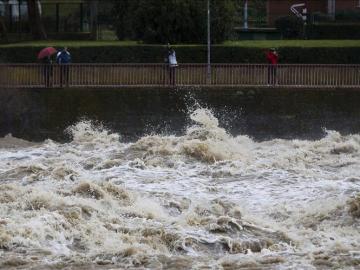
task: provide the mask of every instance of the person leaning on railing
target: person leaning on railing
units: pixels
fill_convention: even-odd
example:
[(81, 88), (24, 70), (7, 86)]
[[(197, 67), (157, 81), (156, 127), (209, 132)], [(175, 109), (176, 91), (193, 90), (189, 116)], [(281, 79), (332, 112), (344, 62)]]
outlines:
[(59, 65), (60, 63), (60, 87), (63, 87), (64, 83), (68, 88), (69, 84), (69, 64), (71, 63), (72, 59), (71, 60), (71, 55), (68, 51), (67, 47), (63, 47), (65, 48), (57, 54), (56, 61)]
[(266, 54), (266, 58), (269, 65), (268, 66), (268, 85), (273, 85), (277, 84), (277, 66), (279, 57), (277, 52), (275, 48), (271, 48)]

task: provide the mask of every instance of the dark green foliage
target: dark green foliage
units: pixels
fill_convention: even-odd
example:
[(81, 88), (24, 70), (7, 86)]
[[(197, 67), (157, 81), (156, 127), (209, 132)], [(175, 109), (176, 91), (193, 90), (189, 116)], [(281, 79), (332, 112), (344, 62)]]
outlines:
[(312, 22), (315, 23), (320, 23), (324, 22), (331, 23), (329, 22), (338, 23), (360, 23), (360, 10), (343, 10), (336, 12), (335, 17), (335, 18), (327, 14), (320, 12), (316, 12), (312, 13)]
[[(165, 46), (155, 45), (139, 45), (137, 46), (127, 46), (81, 47), (69, 47), (74, 63), (163, 63), (166, 50)], [(310, 63), (319, 64), (323, 63), (346, 64), (360, 64), (360, 47), (323, 47), (321, 48), (283, 47), (278, 48), (280, 59), (280, 63)], [(265, 50), (261, 48), (232, 46), (217, 45), (212, 47), (212, 63), (266, 63), (265, 56)], [(36, 57), (38, 53), (43, 47), (20, 47), (12, 48), (0, 48), (0, 62), (7, 63), (37, 63)], [(175, 48), (178, 58), (179, 63), (206, 63), (206, 45), (202, 46), (176, 46)]]
[(306, 29), (307, 33), (307, 37), (310, 39), (360, 39), (360, 24), (345, 24), (324, 23), (320, 24), (312, 24), (308, 25)]
[(133, 33), (133, 17), (135, 16), (134, 11), (135, 9), (135, 5), (133, 5), (134, 1), (130, 0), (121, 0), (123, 1), (119, 1), (115, 2), (114, 7), (112, 12), (113, 14), (113, 21), (116, 31), (116, 33), (119, 39), (122, 40), (127, 38), (132, 39), (134, 38)]
[[(114, 12), (114, 18), (117, 36), (121, 40), (125, 39), (136, 40), (140, 40), (147, 43), (201, 43), (206, 41), (207, 31), (207, 9), (206, 0), (123, 0), (115, 3)], [(233, 27), (236, 9), (235, 4), (236, 0), (211, 0), (211, 10), (212, 42), (220, 42), (228, 38)]]
[(340, 11), (335, 14), (335, 20), (338, 22), (355, 22), (360, 23), (360, 11), (358, 10), (343, 10), (345, 11)]
[[(267, 1), (261, 0), (251, 0), (249, 1), (248, 2), (248, 22), (250, 27), (253, 28), (263, 27), (267, 27)], [(236, 23), (236, 27), (242, 27), (244, 23), (244, 0), (239, 0), (235, 3), (237, 7)]]
[(286, 47), (279, 49), (280, 63), (302, 63), (325, 64), (360, 64), (360, 47), (339, 47), (317, 48), (300, 48)]
[(318, 13), (313, 14), (313, 20), (312, 24), (307, 25), (306, 30), (307, 34), (307, 38), (314, 39), (360, 39), (360, 11), (354, 10), (344, 10), (336, 13), (334, 18), (332, 18), (326, 14)]
[(323, 22), (329, 22), (333, 21), (333, 17), (332, 19), (331, 15), (326, 14), (321, 12), (313, 12), (311, 18), (312, 18), (312, 22), (314, 23)]
[(294, 39), (303, 37), (303, 33), (304, 25), (303, 20), (295, 16), (284, 16), (286, 17), (282, 17), (278, 18), (275, 22), (275, 25), (279, 32), (281, 32), (283, 38), (288, 39)]
[(211, 17), (212, 18), (211, 23), (211, 27), (212, 43), (219, 43), (225, 41), (230, 36), (233, 31), (234, 24), (235, 18), (236, 7), (234, 3), (237, 2), (234, 0), (212, 0)]

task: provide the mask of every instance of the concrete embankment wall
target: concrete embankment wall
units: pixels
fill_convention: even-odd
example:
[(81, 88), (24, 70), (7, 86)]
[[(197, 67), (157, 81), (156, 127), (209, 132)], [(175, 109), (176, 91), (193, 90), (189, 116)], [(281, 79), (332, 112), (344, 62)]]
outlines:
[(321, 90), (301, 89), (264, 89), (251, 88), (247, 89), (225, 88), (158, 89), (150, 88), (127, 88), (125, 89), (0, 89), (0, 137), (8, 134), (29, 140), (40, 141), (49, 138), (60, 141), (69, 140), (68, 136), (64, 131), (67, 127), (83, 119), (102, 122), (105, 127), (122, 135), (125, 140), (132, 140), (149, 133), (174, 134), (182, 134), (191, 123), (188, 112), (197, 103), (203, 107), (212, 109), (220, 124), (233, 134), (246, 134), (258, 140), (277, 138), (305, 138), (310, 139), (319, 138), (324, 135), (324, 129), (335, 130), (345, 133), (360, 133), (360, 89), (325, 89)]

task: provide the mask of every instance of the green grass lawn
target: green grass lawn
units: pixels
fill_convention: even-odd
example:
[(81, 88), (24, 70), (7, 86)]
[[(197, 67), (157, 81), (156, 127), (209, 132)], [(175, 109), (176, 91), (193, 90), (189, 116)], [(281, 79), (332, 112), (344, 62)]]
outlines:
[[(360, 47), (360, 40), (260, 40), (256, 41), (227, 41), (220, 45), (230, 46), (249, 47), (263, 48), (276, 47), (278, 48), (281, 47)], [(13, 47), (45, 47), (47, 46), (62, 47), (66, 46), (71, 47), (82, 47), (105, 46), (127, 46), (146, 45), (133, 41), (32, 41), (28, 42), (21, 42), (17, 43), (0, 45), (0, 48)], [(187, 45), (178, 44), (177, 46), (200, 46), (200, 44), (185, 44)], [(164, 44), (158, 44), (161, 45), (166, 45)]]

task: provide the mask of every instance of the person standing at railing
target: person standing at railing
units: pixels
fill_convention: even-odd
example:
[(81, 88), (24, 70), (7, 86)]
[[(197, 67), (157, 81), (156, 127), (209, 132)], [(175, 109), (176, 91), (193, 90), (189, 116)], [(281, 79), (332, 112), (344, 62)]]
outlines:
[(266, 54), (266, 58), (269, 65), (268, 66), (268, 84), (271, 85), (275, 85), (277, 82), (277, 66), (279, 57), (277, 52), (276, 52), (275, 48), (271, 48)]
[(68, 88), (69, 84), (69, 65), (71, 62), (71, 55), (67, 47), (63, 47), (65, 48), (57, 54), (56, 61), (59, 65), (60, 63), (60, 87), (63, 87), (64, 83)]
[(176, 53), (174, 49), (168, 43), (168, 56), (169, 74), (169, 81), (170, 85), (175, 85), (176, 83), (176, 68), (178, 65), (176, 57)]

